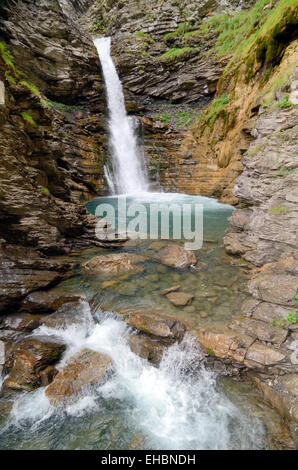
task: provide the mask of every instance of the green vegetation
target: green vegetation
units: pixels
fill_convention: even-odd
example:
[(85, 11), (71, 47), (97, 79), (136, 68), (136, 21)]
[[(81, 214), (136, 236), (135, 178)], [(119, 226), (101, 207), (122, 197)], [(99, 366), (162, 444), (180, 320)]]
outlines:
[(189, 110), (187, 111), (182, 111), (177, 113), (176, 116), (178, 119), (177, 124), (176, 124), (178, 128), (187, 128), (199, 117), (199, 113), (197, 111), (193, 110)]
[(216, 355), (213, 349), (211, 348), (207, 348), (206, 350), (207, 354), (213, 357), (216, 357)]
[(239, 56), (245, 57), (248, 62), (248, 73), (251, 73), (252, 63), (252, 59), (250, 52), (253, 45), (257, 46), (257, 52), (256, 57), (259, 62), (270, 64), (270, 63), (277, 64), (281, 54), (285, 46), (285, 41), (278, 41), (278, 35), (287, 28), (289, 29), (297, 27), (297, 0), (280, 0), (273, 9), (269, 0), (258, 0), (251, 9), (218, 15), (213, 16), (203, 23), (200, 29), (201, 34), (209, 37), (215, 33), (217, 36), (216, 46), (208, 53), (216, 52), (220, 57), (233, 52), (232, 62)]
[(184, 47), (182, 48), (172, 48), (160, 56), (160, 60), (163, 62), (169, 62), (167, 63), (173, 62), (177, 59), (180, 58), (184, 58), (188, 56), (195, 51), (195, 49), (190, 47)]
[(190, 24), (187, 22), (179, 25), (177, 29), (175, 31), (167, 33), (163, 36), (164, 41), (166, 42), (171, 39), (174, 38), (180, 38), (184, 37), (185, 33), (189, 31), (190, 27)]
[(41, 127), (38, 125), (30, 114), (26, 112), (21, 112), (21, 115), (24, 120), (25, 121), (29, 123), (31, 125), (36, 128), (37, 128)]
[(278, 215), (283, 213), (284, 212), (288, 211), (288, 206), (283, 205), (279, 205), (281, 206), (278, 206), (268, 209), (268, 213), (275, 215)]
[(135, 33), (138, 38), (148, 42), (153, 43), (155, 42), (153, 38), (148, 34), (141, 31), (138, 31)]
[(160, 121), (165, 123), (168, 124), (169, 124), (171, 120), (171, 116), (168, 114), (164, 113), (160, 115), (157, 115), (153, 116), (155, 117), (160, 120)]
[(31, 93), (39, 97), (40, 97), (41, 93), (40, 92), (35, 85), (27, 81), (23, 80), (19, 83), (21, 84), (30, 90)]
[(289, 100), (289, 94), (286, 94), (281, 100), (276, 103), (276, 106), (280, 108), (287, 108), (292, 106), (291, 102)]
[(49, 196), (50, 194), (50, 193), (49, 189), (45, 187), (41, 187), (41, 192), (46, 195)]
[[(298, 323), (298, 321), (297, 310), (293, 310), (289, 312), (287, 317), (286, 319), (282, 318), (277, 322), (273, 320), (270, 324), (271, 327), (278, 326), (276, 327), (280, 327), (284, 329), (288, 329), (288, 326), (286, 325), (286, 321), (290, 324), (294, 324)], [(297, 304), (298, 304), (298, 294), (297, 292), (294, 296), (294, 298)]]
[(226, 93), (224, 93), (219, 97), (213, 100), (213, 101), (209, 107), (206, 114), (203, 115), (202, 118), (205, 122), (205, 123), (211, 127), (212, 127), (214, 123), (218, 118), (220, 115), (225, 116), (225, 111), (224, 111), (226, 106), (229, 102), (229, 99)]

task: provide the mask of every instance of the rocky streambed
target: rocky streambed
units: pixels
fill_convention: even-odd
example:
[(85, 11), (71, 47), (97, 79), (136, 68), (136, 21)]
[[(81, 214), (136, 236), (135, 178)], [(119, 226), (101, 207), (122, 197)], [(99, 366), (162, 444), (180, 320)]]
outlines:
[(248, 370), (256, 378), (260, 370), (276, 367), (286, 361), (278, 346), (286, 340), (287, 332), (264, 321), (254, 320), (258, 327), (239, 331), (239, 315), (241, 303), (251, 301), (246, 289), (247, 267), (232, 266), (220, 243), (232, 208), (219, 205), (213, 216), (217, 223), (213, 225), (210, 216), (202, 249), (194, 252), (184, 250), (183, 243), (172, 240), (129, 240), (116, 249), (93, 248), (80, 252), (73, 275), (51, 290), (31, 293), (22, 303), (21, 312), (4, 317), (0, 327), (3, 370), (1, 407), (3, 411), (0, 438), (0, 448), (84, 448), (89, 449), (166, 448), (170, 449), (279, 448), (293, 448), (294, 444), (289, 430), (280, 414), (264, 401), (261, 394), (247, 377)]

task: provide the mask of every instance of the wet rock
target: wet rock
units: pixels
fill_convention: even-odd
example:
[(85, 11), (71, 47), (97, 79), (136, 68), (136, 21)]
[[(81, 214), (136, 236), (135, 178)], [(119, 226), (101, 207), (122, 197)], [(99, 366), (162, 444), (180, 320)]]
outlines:
[(34, 315), (27, 313), (17, 313), (15, 314), (11, 314), (0, 318), (0, 336), (7, 331), (19, 332), (28, 333), (39, 327), (41, 323), (41, 317), (38, 315)]
[(156, 366), (158, 366), (162, 358), (163, 353), (167, 345), (162, 344), (158, 340), (141, 333), (141, 334), (134, 335), (130, 336), (128, 342), (131, 350), (136, 354), (141, 357), (147, 359), (151, 363)]
[(192, 313), (196, 312), (196, 307), (194, 306), (186, 306), (183, 310), (183, 311), (188, 313)]
[(57, 374), (58, 374), (58, 370), (53, 366), (49, 366), (40, 372), (41, 386), (48, 386), (54, 379)]
[(182, 306), (190, 305), (194, 297), (192, 294), (185, 293), (181, 292), (172, 292), (166, 295), (166, 296), (169, 301), (177, 307)]
[(28, 295), (24, 300), (21, 305), (21, 309), (33, 313), (50, 313), (55, 311), (59, 309), (63, 304), (71, 302), (72, 303), (77, 301), (83, 300), (82, 296), (78, 295), (59, 292), (37, 291)]
[(178, 245), (172, 244), (173, 245), (168, 245), (160, 250), (154, 257), (155, 260), (165, 265), (177, 268), (182, 268), (180, 269), (186, 268), (192, 265), (196, 264), (197, 260), (193, 251), (184, 249), (184, 248)]
[(137, 265), (136, 263), (142, 263), (146, 261), (146, 257), (129, 253), (122, 253), (116, 254), (117, 253), (104, 256), (97, 256), (88, 261), (82, 265), (82, 272), (87, 275), (120, 275), (126, 273), (136, 273), (141, 272), (145, 269), (142, 267)]
[(160, 292), (161, 295), (166, 295), (172, 292), (174, 292), (180, 289), (181, 286), (180, 285), (177, 285), (170, 287)]
[(274, 378), (268, 377), (260, 374), (258, 375), (253, 375), (252, 378), (263, 393), (265, 398), (278, 410), (280, 414), (289, 420), (295, 425), (289, 426), (292, 431), (294, 440), (297, 444), (298, 432), (298, 374), (287, 374)]
[(52, 405), (58, 405), (69, 399), (74, 399), (88, 386), (96, 384), (99, 380), (103, 380), (107, 372), (111, 369), (112, 363), (112, 359), (107, 355), (88, 349), (83, 349), (83, 350), (74, 355), (59, 372), (46, 390), (46, 395)]
[(115, 286), (115, 285), (119, 284), (120, 281), (118, 280), (109, 280), (105, 281), (100, 284), (100, 288), (104, 290), (104, 289), (108, 289)]
[(143, 310), (136, 310), (132, 311), (122, 309), (118, 312), (125, 315), (127, 323), (131, 326), (142, 332), (155, 336), (164, 340), (172, 342), (183, 338), (186, 328), (182, 323), (157, 311)]
[(30, 391), (40, 386), (41, 382), (40, 372), (49, 365), (55, 364), (60, 358), (66, 346), (49, 337), (32, 337), (23, 340), (15, 345), (12, 352), (13, 365), (9, 375), (4, 384), (4, 389), (26, 390)]

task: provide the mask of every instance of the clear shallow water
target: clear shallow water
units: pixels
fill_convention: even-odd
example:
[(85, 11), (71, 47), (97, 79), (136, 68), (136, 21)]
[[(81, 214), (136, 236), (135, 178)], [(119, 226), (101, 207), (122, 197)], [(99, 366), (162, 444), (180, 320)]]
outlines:
[(114, 361), (114, 372), (105, 384), (99, 384), (87, 392), (75, 403), (71, 404), (60, 412), (50, 405), (44, 394), (44, 389), (40, 389), (35, 392), (21, 394), (15, 399), (8, 419), (0, 430), (0, 449), (125, 449), (132, 447), (148, 449), (228, 449), (265, 448), (265, 427), (260, 419), (246, 414), (230, 400), (217, 384), (216, 375), (200, 364), (202, 353), (194, 347), (189, 336), (181, 344), (170, 347), (164, 356), (159, 369), (153, 367), (130, 351), (125, 339), (131, 332), (124, 322), (120, 320), (113, 314), (103, 313), (99, 309), (92, 318), (87, 303), (82, 303), (81, 320), (76, 323), (70, 322), (62, 328), (51, 328), (43, 326), (34, 334), (55, 335), (62, 339), (68, 346), (62, 362), (61, 367), (72, 354), (86, 347), (109, 354)]
[[(85, 294), (92, 302), (92, 311), (87, 303), (83, 302), (77, 310), (69, 303), (57, 315), (52, 327), (44, 325), (33, 333), (58, 337), (67, 345), (60, 367), (75, 353), (87, 347), (110, 355), (114, 361), (113, 373), (104, 385), (100, 383), (64, 409), (59, 411), (50, 405), (46, 397), (44, 388), (0, 399), (0, 449), (221, 449), (268, 448), (266, 428), (275, 433), (277, 443), (282, 435), (286, 434), (278, 414), (265, 404), (256, 390), (223, 378), (219, 378), (202, 364), (202, 353), (194, 347), (189, 336), (179, 345), (171, 346), (164, 355), (159, 370), (131, 352), (126, 340), (132, 332), (118, 315), (104, 310), (122, 307), (146, 306), (180, 318), (192, 325), (227, 323), (238, 311), (241, 301), (246, 297), (244, 273), (237, 267), (231, 265), (221, 246), (221, 241), (232, 207), (217, 205), (216, 201), (203, 198), (205, 205), (204, 246), (196, 254), (199, 259), (198, 268), (178, 271), (155, 262), (151, 258), (168, 240), (161, 241), (137, 240), (129, 241), (120, 251), (139, 253), (148, 256), (143, 274), (117, 278), (118, 283), (111, 289), (102, 289), (102, 283), (107, 279), (99, 277), (87, 278), (82, 276), (79, 264), (74, 276), (55, 289)], [(194, 293), (193, 311), (175, 307), (160, 295), (160, 290), (179, 283), (181, 291)], [(99, 254), (108, 254), (106, 249), (92, 249), (80, 254), (79, 263)], [(174, 195), (154, 196), (172, 199)], [(94, 208), (98, 201), (92, 201), (88, 205)]]
[[(116, 278), (118, 282), (108, 288), (103, 284), (107, 277), (99, 276), (86, 278), (82, 276), (79, 267), (76, 276), (62, 284), (60, 288), (83, 293), (91, 298), (96, 295), (96, 302), (102, 305), (103, 309), (132, 308), (150, 308), (179, 318), (194, 327), (202, 324), (227, 324), (235, 314), (239, 314), (241, 303), (247, 298), (246, 273), (238, 267), (232, 265), (222, 246), (222, 239), (228, 224), (228, 219), (233, 210), (231, 206), (219, 203), (214, 199), (204, 197), (162, 193), (153, 193), (127, 199), (127, 205), (135, 201), (141, 202), (147, 211), (150, 204), (158, 202), (168, 204), (175, 204), (181, 207), (185, 204), (203, 204), (203, 213), (204, 243), (200, 250), (194, 251), (199, 261), (197, 266), (183, 270), (178, 270), (152, 261), (155, 254), (164, 246), (172, 242), (184, 246), (185, 240), (129, 240), (118, 252), (132, 252), (149, 257), (148, 261), (142, 265), (145, 271), (132, 276), (125, 275)], [(180, 291), (192, 294), (194, 299), (191, 305), (184, 308), (174, 306), (164, 297), (160, 295), (160, 291), (175, 285), (180, 285)], [(98, 205), (104, 203), (109, 203), (114, 207), (117, 216), (118, 198), (114, 197), (96, 199), (87, 203), (86, 207), (91, 213), (95, 213)], [(85, 261), (97, 255), (107, 254), (107, 250), (101, 249), (93, 249), (84, 251), (80, 260)]]

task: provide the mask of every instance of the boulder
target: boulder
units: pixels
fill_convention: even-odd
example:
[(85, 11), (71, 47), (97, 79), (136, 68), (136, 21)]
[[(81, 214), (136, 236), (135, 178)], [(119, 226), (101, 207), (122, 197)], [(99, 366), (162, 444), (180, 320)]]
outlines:
[(166, 295), (166, 296), (169, 301), (177, 307), (182, 306), (190, 305), (194, 297), (192, 294), (185, 293), (181, 292), (172, 292)]
[(116, 253), (107, 255), (97, 256), (88, 261), (82, 265), (82, 272), (87, 275), (119, 275), (127, 273), (136, 273), (141, 272), (145, 269), (142, 267), (137, 265), (136, 263), (141, 263), (146, 261), (146, 257), (130, 253)]
[(171, 267), (183, 269), (195, 264), (196, 264), (197, 260), (193, 251), (187, 250), (180, 246), (175, 244), (171, 244), (161, 249), (154, 257), (155, 260), (161, 263)]
[(57, 363), (65, 349), (65, 345), (58, 342), (55, 338), (45, 337), (32, 337), (23, 340), (15, 345), (12, 351), (12, 368), (8, 377), (4, 383), (4, 389), (26, 390), (30, 391), (41, 385), (41, 380), (40, 373), (48, 366)]
[(151, 363), (156, 366), (158, 366), (162, 358), (163, 353), (166, 347), (166, 346), (157, 340), (148, 336), (144, 334), (140, 333), (140, 334), (130, 336), (128, 341), (131, 351), (141, 357), (147, 359)]
[(87, 387), (95, 384), (101, 379), (103, 379), (107, 372), (111, 369), (112, 363), (112, 359), (107, 355), (88, 349), (84, 349), (71, 357), (65, 366), (59, 372), (46, 390), (46, 395), (52, 405), (57, 405), (62, 404), (65, 400), (75, 398)]
[(83, 299), (78, 295), (59, 292), (37, 291), (28, 295), (24, 300), (21, 305), (22, 310), (28, 311), (32, 313), (50, 313), (55, 311), (59, 309), (63, 304), (71, 302), (77, 302)]
[(129, 325), (140, 331), (157, 337), (166, 342), (172, 342), (183, 338), (186, 328), (182, 323), (157, 311), (143, 310), (136, 310), (132, 312), (128, 310), (121, 310), (120, 313), (126, 315), (126, 320)]

